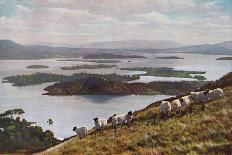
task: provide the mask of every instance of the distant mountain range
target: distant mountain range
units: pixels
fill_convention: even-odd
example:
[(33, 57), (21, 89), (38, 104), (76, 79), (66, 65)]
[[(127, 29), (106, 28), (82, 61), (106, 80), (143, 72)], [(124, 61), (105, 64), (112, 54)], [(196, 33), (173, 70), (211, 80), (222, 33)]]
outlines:
[[(210, 54), (227, 55), (232, 55), (232, 41), (226, 41), (224, 42), (223, 42), (215, 44), (207, 44), (199, 45), (189, 46), (177, 48), (171, 48), (167, 49), (155, 50), (157, 52), (179, 52), (188, 53), (186, 52), (193, 53)], [(152, 52), (154, 51), (152, 50), (151, 50)]]
[(224, 48), (231, 49), (232, 49), (232, 41), (227, 41), (220, 43), (214, 45), (217, 46)]
[(0, 40), (0, 59), (40, 59), (56, 57), (56, 56), (64, 54), (65, 51), (70, 52), (72, 51), (72, 49), (66, 48), (54, 48), (46, 46), (24, 46), (16, 43), (10, 40)]
[(139, 40), (127, 40), (125, 41), (116, 41), (98, 42), (91, 43), (89, 44), (81, 45), (80, 48), (90, 48), (113, 49), (162, 49), (173, 48), (182, 47), (184, 46), (176, 42), (172, 41), (157, 41)]
[(0, 40), (0, 59), (38, 59), (66, 57), (75, 57), (84, 56), (88, 54), (105, 53), (121, 53), (144, 52), (187, 52), (194, 53), (211, 54), (232, 55), (232, 41), (228, 41), (220, 43), (209, 45), (210, 44), (191, 46), (182, 47), (183, 45), (174, 42), (168, 41), (138, 41), (140, 40), (134, 41), (128, 41), (112, 42), (108, 43), (104, 42), (103, 41), (102, 46), (100, 42), (81, 46), (80, 48), (57, 47), (39, 46), (25, 46), (14, 42), (10, 40)]

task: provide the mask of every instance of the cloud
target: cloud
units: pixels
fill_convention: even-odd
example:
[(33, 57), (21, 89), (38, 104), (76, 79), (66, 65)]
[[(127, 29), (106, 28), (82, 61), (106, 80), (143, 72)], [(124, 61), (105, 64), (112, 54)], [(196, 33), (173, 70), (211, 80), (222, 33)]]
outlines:
[(8, 16), (4, 15), (0, 17), (0, 38), (4, 38), (12, 39), (21, 43), (30, 44), (37, 44), (45, 41), (63, 43), (75, 46), (89, 42), (102, 41), (136, 39), (157, 40), (173, 40), (188, 44), (204, 43), (211, 42), (217, 42), (232, 39), (232, 19), (230, 13), (223, 11), (222, 5), (219, 5), (219, 1), (212, 1), (198, 2), (190, 0), (114, 0), (116, 1), (108, 0), (47, 0), (42, 2), (39, 0), (22, 0), (21, 3), (14, 5), (17, 13), (13, 16)]

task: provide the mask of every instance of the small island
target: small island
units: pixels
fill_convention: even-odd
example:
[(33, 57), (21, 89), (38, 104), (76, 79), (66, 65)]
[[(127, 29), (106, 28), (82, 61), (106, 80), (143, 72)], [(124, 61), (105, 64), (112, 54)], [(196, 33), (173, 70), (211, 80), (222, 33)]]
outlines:
[(55, 60), (58, 61), (74, 61), (87, 62), (103, 63), (117, 63), (122, 61), (116, 60), (91, 60), (77, 59), (61, 59), (59, 60)]
[(29, 65), (31, 66), (27, 66), (26, 68), (31, 69), (36, 69), (49, 68), (49, 66), (43, 65)]
[(90, 77), (92, 78), (88, 78), (75, 81), (63, 82), (57, 83), (47, 87), (44, 90), (48, 92), (43, 95), (133, 95), (131, 94), (138, 95), (156, 95), (160, 94), (173, 95), (189, 92), (188, 91), (194, 90), (202, 86), (202, 85), (208, 83), (206, 82), (192, 81), (170, 82), (161, 82), (139, 83), (126, 83), (104, 79), (105, 78), (100, 78)]
[(138, 55), (124, 55), (109, 53), (102, 53), (100, 54), (89, 54), (83, 57), (85, 59), (119, 59), (134, 58), (146, 58), (146, 57)]
[(116, 60), (95, 60), (96, 63), (117, 63), (122, 61)]
[(163, 67), (159, 68), (120, 68), (121, 70), (138, 71), (144, 71), (148, 73), (144, 74), (146, 76), (155, 76), (166, 77), (170, 77), (187, 78), (194, 78), (198, 80), (205, 80), (207, 79), (203, 76), (199, 75), (190, 75), (193, 74), (203, 74), (207, 73), (204, 71), (188, 71), (178, 70), (174, 70), (174, 68), (170, 68)]
[(86, 69), (92, 69), (105, 68), (109, 68), (118, 67), (115, 65), (109, 65), (103, 64), (100, 64), (96, 65), (79, 65), (73, 66), (61, 67), (62, 70), (71, 70)]
[(54, 133), (49, 130), (44, 131), (41, 127), (32, 124), (36, 124), (33, 122), (29, 122), (25, 119), (21, 119), (19, 116), (24, 113), (23, 109), (14, 109), (12, 110), (8, 110), (3, 113), (0, 113), (0, 154), (9, 153), (30, 154), (31, 154), (38, 151), (52, 146), (59, 143), (61, 141), (55, 138), (54, 137)]
[(130, 75), (132, 76), (126, 75), (120, 75), (115, 73), (111, 74), (100, 74), (82, 73), (77, 73), (69, 76), (67, 75), (56, 74), (46, 73), (33, 73), (35, 74), (27, 75), (20, 75), (10, 76), (3, 78), (3, 82), (6, 83), (13, 83), (13, 86), (24, 86), (40, 84), (44, 83), (55, 82), (62, 82), (73, 81), (82, 79), (90, 77), (100, 77), (111, 80), (115, 81), (126, 82), (140, 79), (140, 76), (138, 75)]
[(185, 58), (174, 56), (169, 56), (165, 57), (166, 56), (162, 57), (155, 57), (155, 59), (183, 59)]
[(86, 62), (95, 62), (97, 60), (91, 60), (77, 59), (59, 59), (55, 61), (73, 61)]
[(221, 58), (217, 58), (216, 60), (232, 60), (232, 57), (219, 57)]

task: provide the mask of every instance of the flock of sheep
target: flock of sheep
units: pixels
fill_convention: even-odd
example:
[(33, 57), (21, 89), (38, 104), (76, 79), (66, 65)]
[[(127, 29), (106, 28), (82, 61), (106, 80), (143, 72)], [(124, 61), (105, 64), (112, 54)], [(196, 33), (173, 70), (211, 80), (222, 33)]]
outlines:
[(219, 99), (219, 98), (223, 97), (223, 90), (219, 88), (211, 90), (207, 89), (203, 91), (190, 92), (189, 94), (182, 97), (178, 99), (176, 99), (170, 102), (168, 101), (160, 101), (160, 109), (163, 115), (168, 115), (169, 112), (174, 111), (176, 112), (182, 108), (188, 107), (190, 104), (198, 102), (198, 103), (202, 103), (203, 108), (204, 108), (205, 102)]
[[(164, 101), (160, 101), (160, 110), (162, 114), (168, 116), (169, 112), (174, 111), (176, 112), (182, 108), (188, 107), (191, 104), (196, 102), (201, 103), (202, 103), (203, 107), (204, 107), (205, 102), (219, 99), (219, 98), (223, 97), (223, 90), (219, 88), (212, 90), (207, 89), (203, 91), (190, 92), (189, 94), (179, 98), (175, 99), (171, 102), (163, 100)], [(115, 127), (118, 125), (128, 124), (131, 123), (133, 116), (132, 111), (129, 111), (128, 113), (120, 115), (115, 114), (107, 120), (108, 119), (104, 119), (94, 118), (95, 129), (97, 130), (101, 130), (106, 128), (107, 126), (111, 124), (111, 126)], [(84, 137), (88, 134), (88, 130), (87, 127), (79, 127), (81, 128), (74, 127), (73, 129), (80, 138)]]
[[(130, 111), (127, 113), (119, 115), (115, 114), (112, 116), (107, 120), (108, 119), (102, 119), (96, 118), (92, 119), (94, 120), (95, 128), (96, 130), (100, 130), (104, 129), (109, 125), (111, 124), (111, 126), (116, 127), (118, 125), (128, 124), (132, 121), (133, 115), (132, 116), (132, 111)], [(76, 132), (77, 136), (79, 136), (81, 138), (87, 135), (88, 134), (88, 130), (87, 127), (81, 127), (79, 128), (75, 127), (74, 126), (73, 131)]]

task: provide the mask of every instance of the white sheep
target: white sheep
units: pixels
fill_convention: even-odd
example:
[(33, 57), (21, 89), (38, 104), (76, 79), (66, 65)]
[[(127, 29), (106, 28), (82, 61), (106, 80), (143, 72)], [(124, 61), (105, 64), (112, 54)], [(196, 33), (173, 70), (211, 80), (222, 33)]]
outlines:
[(186, 95), (182, 97), (181, 96), (180, 101), (181, 107), (186, 107), (190, 105), (191, 103), (191, 97), (188, 95)]
[(111, 119), (112, 123), (113, 128), (114, 127), (118, 125), (118, 118), (117, 114), (114, 114)]
[(204, 91), (199, 91), (201, 92), (190, 92), (191, 97), (194, 103), (195, 102), (202, 102), (202, 103), (206, 101), (207, 99), (207, 95), (205, 95)]
[(107, 125), (107, 119), (103, 119), (96, 118), (92, 119), (94, 120), (96, 130), (100, 130), (105, 128)]
[(132, 112), (133, 111), (129, 111), (128, 113), (117, 116), (118, 124), (127, 124), (131, 122), (133, 117)]
[(171, 104), (171, 108), (173, 111), (177, 111), (181, 108), (181, 104), (179, 99), (176, 99), (172, 101)]
[(73, 130), (74, 131), (76, 132), (77, 136), (81, 138), (87, 135), (88, 131), (87, 127), (79, 127), (81, 128), (74, 127)]
[(215, 100), (220, 98), (224, 96), (223, 91), (222, 89), (218, 88), (216, 89), (215, 89), (211, 91), (208, 92), (208, 96), (207, 94), (209, 100)]
[(161, 112), (166, 115), (172, 110), (171, 103), (167, 101), (161, 101), (160, 108)]
[(190, 92), (190, 95), (193, 101), (194, 102), (198, 102), (198, 98), (199, 92)]

